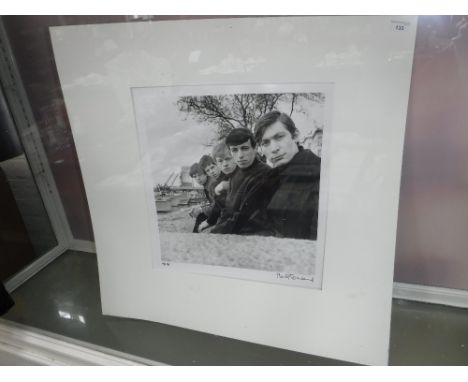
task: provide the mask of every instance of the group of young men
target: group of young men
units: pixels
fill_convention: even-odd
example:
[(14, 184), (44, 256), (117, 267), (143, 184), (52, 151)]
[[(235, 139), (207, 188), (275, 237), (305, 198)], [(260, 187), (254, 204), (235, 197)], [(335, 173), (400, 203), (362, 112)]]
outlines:
[[(208, 232), (220, 234), (258, 235), (316, 240), (317, 234), (320, 176), (320, 158), (297, 143), (298, 131), (292, 119), (286, 114), (276, 111), (272, 111), (262, 116), (255, 125), (253, 134), (248, 128), (234, 128), (225, 139), (214, 147), (211, 156), (205, 155), (190, 167), (190, 174), (205, 190), (209, 205), (194, 207), (190, 215), (196, 218), (194, 232)], [(259, 147), (263, 157), (259, 156)]]

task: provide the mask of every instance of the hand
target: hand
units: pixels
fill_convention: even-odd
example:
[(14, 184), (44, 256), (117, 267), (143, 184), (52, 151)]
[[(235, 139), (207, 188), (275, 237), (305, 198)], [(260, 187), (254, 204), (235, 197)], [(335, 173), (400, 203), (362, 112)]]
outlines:
[(192, 209), (189, 214), (190, 216), (194, 218), (198, 217), (198, 215), (202, 212), (202, 208), (199, 206), (197, 206), (193, 208)]
[(220, 195), (224, 190), (229, 190), (229, 185), (230, 185), (229, 181), (222, 181), (216, 186), (214, 190), (216, 195)]
[(204, 221), (199, 225), (198, 230), (200, 232), (209, 227), (209, 223), (208, 225), (207, 221)]

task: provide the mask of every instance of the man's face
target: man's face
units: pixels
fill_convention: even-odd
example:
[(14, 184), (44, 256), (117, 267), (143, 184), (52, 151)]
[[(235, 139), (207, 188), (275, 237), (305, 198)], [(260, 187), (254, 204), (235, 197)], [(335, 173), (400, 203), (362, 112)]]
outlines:
[(269, 163), (274, 167), (277, 167), (289, 163), (294, 156), (299, 151), (297, 144), (290, 133), (282, 122), (278, 121), (265, 129), (260, 145), (263, 153), (266, 157)]
[(213, 164), (211, 164), (207, 166), (206, 165), (205, 170), (206, 174), (211, 177), (216, 178), (219, 176), (220, 172), (220, 170), (217, 165)]
[(223, 173), (227, 175), (228, 174), (232, 173), (236, 168), (237, 167), (235, 162), (232, 156), (228, 154), (225, 155), (221, 157), (217, 157), (216, 160), (217, 164)]
[(201, 185), (202, 186), (206, 183), (207, 179), (207, 176), (204, 174), (197, 173), (199, 174), (195, 174), (193, 177), (197, 183)]
[(230, 151), (236, 164), (241, 168), (247, 168), (252, 165), (255, 159), (257, 152), (256, 146), (252, 148), (252, 144), (249, 138), (247, 141), (239, 145), (235, 146), (230, 146)]

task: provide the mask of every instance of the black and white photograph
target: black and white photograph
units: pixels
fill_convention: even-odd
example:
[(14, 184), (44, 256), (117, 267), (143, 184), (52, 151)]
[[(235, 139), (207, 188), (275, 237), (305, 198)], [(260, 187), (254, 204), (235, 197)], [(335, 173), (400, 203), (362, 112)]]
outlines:
[(322, 138), (329, 128), (330, 85), (289, 86), (279, 85), (157, 87), (133, 88), (132, 94), (147, 192), (148, 206), (153, 217), (155, 256), (153, 260), (154, 266), (179, 269), (218, 275), (320, 288), (321, 265), (323, 261), (323, 236), (324, 206), (323, 184), (324, 170)]
[[(403, 154), (418, 20), (415, 16), (242, 17), (55, 26), (49, 28), (51, 45), (86, 194), (96, 251), (102, 312), (107, 315), (145, 320), (281, 349), (363, 364), (380, 365), (388, 362), (395, 255)], [(75, 240), (72, 246), (83, 248), (82, 240)]]

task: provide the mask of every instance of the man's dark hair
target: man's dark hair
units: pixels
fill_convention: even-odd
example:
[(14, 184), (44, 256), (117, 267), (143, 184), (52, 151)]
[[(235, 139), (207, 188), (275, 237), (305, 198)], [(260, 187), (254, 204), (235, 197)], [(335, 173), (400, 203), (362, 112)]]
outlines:
[(252, 132), (249, 129), (245, 128), (234, 128), (234, 129), (230, 131), (230, 132), (226, 138), (226, 144), (228, 147), (233, 146), (241, 145), (242, 144), (249, 140), (250, 140), (252, 147), (256, 147), (255, 139)]
[(194, 176), (202, 173), (202, 172), (198, 163), (193, 163), (195, 164), (192, 164), (189, 170), (189, 173), (190, 177), (194, 177)]
[(286, 129), (290, 132), (292, 137), (294, 138), (297, 136), (298, 130), (295, 125), (293, 121), (287, 114), (276, 111), (272, 111), (265, 114), (259, 119), (255, 125), (254, 132), (256, 143), (260, 144), (264, 133), (266, 129), (278, 121), (282, 122)]
[(204, 172), (206, 168), (207, 167), (212, 164), (216, 165), (215, 161), (213, 159), (210, 155), (203, 155), (200, 160), (198, 164), (199, 164), (200, 170)]

